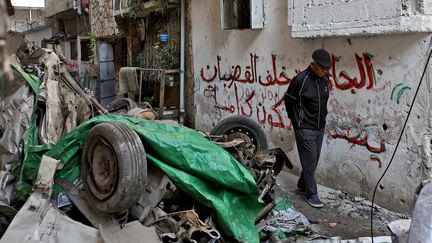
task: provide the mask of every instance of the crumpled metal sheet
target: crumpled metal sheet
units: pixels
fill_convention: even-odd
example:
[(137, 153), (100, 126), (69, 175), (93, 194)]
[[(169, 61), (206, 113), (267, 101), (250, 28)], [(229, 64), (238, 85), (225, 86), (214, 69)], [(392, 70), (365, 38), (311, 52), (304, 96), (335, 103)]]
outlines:
[[(258, 235), (254, 228), (256, 216), (262, 209), (263, 203), (258, 199), (259, 193), (253, 178), (247, 170), (227, 152), (204, 137), (199, 133), (189, 128), (177, 127), (135, 118), (108, 115), (106, 116), (98, 116), (80, 125), (72, 132), (64, 136), (58, 143), (44, 154), (54, 156), (62, 161), (64, 168), (56, 174), (56, 179), (66, 179), (70, 181), (75, 180), (79, 175), (79, 154), (90, 129), (96, 124), (106, 122), (119, 122), (129, 125), (141, 138), (146, 148), (147, 161), (152, 163), (164, 172), (177, 187), (202, 204), (215, 210), (220, 229), (230, 236), (234, 237), (240, 241), (259, 242)], [(23, 171), (32, 174), (35, 168), (39, 168), (39, 161), (35, 156), (33, 160), (26, 160)]]
[(1, 132), (0, 145), (0, 161), (1, 165), (0, 178), (0, 201), (9, 206), (12, 202), (13, 181), (14, 179), (10, 172), (14, 164), (20, 163), (20, 156), (23, 150), (22, 140), (25, 133), (28, 128), (33, 109), (35, 99), (34, 94), (28, 85), (22, 85), (14, 94), (0, 101), (0, 128)]
[(310, 224), (309, 220), (301, 213), (294, 209), (291, 202), (288, 198), (277, 198), (276, 205), (270, 213), (268, 217), (264, 220), (256, 225), (256, 230), (259, 231), (263, 230), (267, 232), (281, 233), (285, 233), (287, 234), (295, 232), (303, 232), (307, 231)]
[(40, 86), (40, 91), (38, 94), (40, 103), (45, 103), (46, 107), (45, 117), (43, 120), (43, 130), (45, 132), (40, 134), (41, 139), (44, 144), (55, 144), (65, 134), (73, 130), (76, 126), (90, 117), (91, 113), (90, 107), (83, 97), (70, 87), (68, 83), (64, 81), (61, 71), (64, 65), (57, 54), (49, 50), (45, 50), (25, 39), (21, 33), (12, 32), (7, 36), (12, 39), (16, 39), (15, 43), (11, 48), (19, 59), (22, 65), (43, 65), (45, 67), (41, 85)]
[(2, 163), (2, 167), (7, 167), (10, 165), (19, 161), (19, 152), (23, 150), (20, 144), (22, 138), (28, 127), (31, 116), (34, 103), (34, 95), (28, 85), (24, 85), (17, 90), (14, 94), (0, 101), (0, 128), (2, 132), (0, 142), (0, 158)]
[(414, 207), (413, 215), (409, 233), (408, 242), (432, 242), (432, 219), (431, 215), (432, 209), (432, 185), (431, 181), (427, 181), (422, 183), (422, 187), (417, 200)]
[(83, 242), (100, 243), (104, 242), (100, 238), (97, 229), (84, 225), (67, 217), (60, 211), (52, 207), (51, 198), (52, 186), (55, 172), (60, 161), (44, 156), (42, 160), (41, 165), (34, 189), (35, 191), (29, 198), (21, 209), (17, 214), (11, 223), (6, 232), (1, 239), (0, 243), (19, 242), (39, 242), (66, 243)]

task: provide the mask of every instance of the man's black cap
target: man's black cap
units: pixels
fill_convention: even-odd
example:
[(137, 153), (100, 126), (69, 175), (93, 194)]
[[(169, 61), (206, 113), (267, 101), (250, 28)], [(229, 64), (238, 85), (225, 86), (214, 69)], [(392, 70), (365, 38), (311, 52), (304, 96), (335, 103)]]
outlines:
[(314, 51), (312, 55), (312, 59), (317, 63), (326, 68), (330, 68), (331, 66), (331, 60), (330, 55), (326, 50), (322, 49), (318, 49)]

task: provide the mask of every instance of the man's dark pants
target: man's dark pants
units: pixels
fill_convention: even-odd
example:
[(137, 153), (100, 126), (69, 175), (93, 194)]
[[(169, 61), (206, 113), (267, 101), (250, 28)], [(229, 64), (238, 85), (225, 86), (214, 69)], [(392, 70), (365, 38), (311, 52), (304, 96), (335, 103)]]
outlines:
[(324, 129), (319, 130), (305, 129), (294, 129), (297, 146), (298, 151), (302, 167), (302, 171), (297, 186), (299, 189), (304, 190), (307, 197), (317, 194), (317, 185), (314, 176), (318, 163), (320, 155), (324, 133)]

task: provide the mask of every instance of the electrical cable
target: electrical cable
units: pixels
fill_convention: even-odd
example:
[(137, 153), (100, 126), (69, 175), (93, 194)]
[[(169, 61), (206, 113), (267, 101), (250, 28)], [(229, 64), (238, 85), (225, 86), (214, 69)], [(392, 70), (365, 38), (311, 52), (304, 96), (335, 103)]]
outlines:
[(372, 243), (374, 243), (374, 241), (373, 236), (374, 238), (373, 229), (373, 225), (374, 205), (375, 197), (377, 190), (378, 187), (381, 181), (387, 172), (389, 168), (392, 163), (399, 145), (409, 119), (411, 113), (415, 103), (415, 101), (418, 95), (419, 90), (428, 66), (429, 64), (430, 59), (432, 55), (432, 50), (431, 46), (432, 42), (432, 38), (431, 38), (429, 46), (430, 51), (422, 74), (418, 85), (414, 96), (410, 107), (406, 118), (400, 135), (397, 142), (396, 146), (394, 150), (391, 158), (385, 170), (376, 184), (373, 194), (372, 198), (371, 207), (371, 214), (370, 223), (371, 229), (370, 234), (371, 232)]

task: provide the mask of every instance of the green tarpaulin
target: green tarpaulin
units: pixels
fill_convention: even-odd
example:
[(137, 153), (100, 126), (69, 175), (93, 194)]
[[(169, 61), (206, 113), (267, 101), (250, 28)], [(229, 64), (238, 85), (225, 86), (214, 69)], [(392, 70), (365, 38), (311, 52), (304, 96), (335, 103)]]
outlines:
[[(82, 124), (71, 132), (67, 134), (54, 146), (38, 146), (36, 142), (34, 130), (30, 129), (25, 139), (25, 161), (21, 169), (20, 182), (17, 188), (17, 193), (23, 195), (28, 193), (30, 186), (36, 177), (42, 154), (61, 160), (64, 165), (63, 169), (57, 172), (55, 179), (65, 179), (71, 181), (79, 177), (81, 149), (91, 128), (98, 123), (111, 122), (118, 122), (126, 124), (141, 136), (146, 152), (148, 162), (153, 163), (166, 173), (176, 186), (204, 205), (215, 210), (220, 226), (225, 233), (243, 242), (258, 242), (259, 238), (254, 226), (256, 216), (264, 205), (259, 199), (259, 193), (253, 178), (247, 170), (226, 151), (205, 138), (198, 132), (189, 128), (170, 125), (162, 123), (127, 117), (108, 115), (96, 117)], [(34, 116), (32, 127), (34, 127)]]

